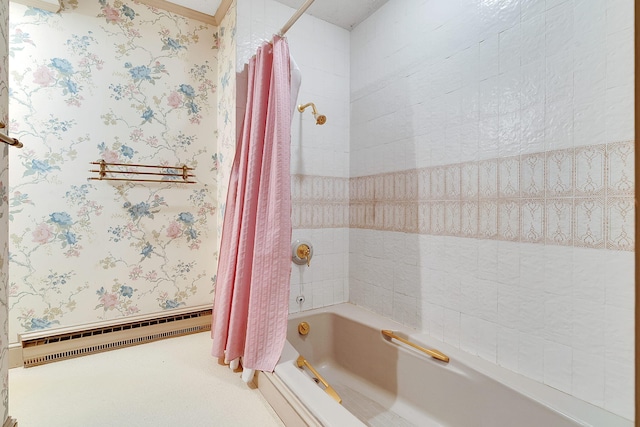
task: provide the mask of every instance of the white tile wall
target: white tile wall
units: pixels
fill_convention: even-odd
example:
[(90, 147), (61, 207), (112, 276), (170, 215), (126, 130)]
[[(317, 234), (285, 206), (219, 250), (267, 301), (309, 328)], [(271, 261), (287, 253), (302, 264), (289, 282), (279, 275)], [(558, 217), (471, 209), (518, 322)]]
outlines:
[[(319, 113), (327, 116), (327, 124), (317, 126), (309, 108), (302, 114), (295, 109), (292, 122), (291, 175), (308, 175), (343, 178), (349, 178), (349, 134), (350, 118), (349, 114), (350, 36), (348, 31), (305, 14), (286, 34), (292, 56), (301, 71), (302, 81), (298, 97), (298, 104), (313, 102)], [(290, 313), (347, 301), (349, 296), (347, 283), (348, 271), (348, 230), (344, 228), (314, 228), (310, 229), (294, 229), (292, 239), (308, 239), (314, 247), (314, 256), (309, 267), (292, 264), (290, 303)], [(237, 62), (239, 71), (261, 43), (270, 40), (293, 14), (296, 10), (272, 0), (250, 0), (238, 2), (237, 45)], [(304, 295), (306, 301), (301, 306), (294, 301), (298, 295)], [(323, 194), (309, 198), (323, 199)], [(305, 212), (297, 212), (300, 217)], [(345, 195), (348, 199), (348, 187)], [(325, 216), (333, 214), (331, 210)]]
[[(576, 0), (434, 1), (404, 0), (402, 9), (389, 3), (350, 33), (305, 14), (288, 35), (291, 51), (303, 73), (299, 102), (313, 102), (328, 119), (326, 126), (314, 126), (311, 114), (293, 113), (292, 174), (349, 178), (371, 175), (371, 195), (378, 191), (388, 200), (432, 199), (451, 190), (466, 200), (487, 199), (481, 206), (450, 201), (418, 206), (416, 230), (423, 233), (428, 226), (432, 235), (363, 229), (296, 229), (291, 237), (311, 239), (316, 254), (310, 267), (292, 267), (291, 312), (348, 300), (415, 327), (467, 351), (628, 418), (633, 418), (633, 252), (592, 248), (626, 248), (625, 234), (632, 233), (632, 162), (612, 142), (633, 140), (633, 0)], [(252, 0), (238, 4), (238, 58), (249, 58), (261, 40), (268, 40), (294, 11), (272, 0)], [(383, 223), (396, 215), (394, 203), (362, 206), (362, 217), (369, 228), (412, 227), (411, 223)], [(417, 195), (396, 194), (399, 179), (409, 179), (406, 170), (417, 170)], [(528, 199), (515, 217), (510, 197)], [(529, 243), (509, 242), (512, 232), (526, 237)], [(452, 221), (451, 214), (472, 219), (464, 223)], [(294, 298), (301, 293), (307, 298), (300, 308)], [(572, 232), (575, 247), (561, 239)], [(597, 218), (614, 218), (614, 226)], [(450, 236), (483, 236), (493, 240)], [(574, 198), (573, 209), (562, 204)], [(478, 211), (478, 218), (460, 213)], [(386, 185), (382, 173), (394, 180)], [(608, 143), (606, 153), (596, 150)], [(450, 185), (460, 181), (458, 192)], [(606, 168), (607, 176), (596, 174)]]
[[(350, 250), (349, 276), (351, 301), (420, 328), (434, 337), (623, 416), (633, 419), (633, 256), (626, 238), (633, 231), (631, 197), (633, 165), (617, 141), (633, 141), (633, 0), (508, 0), (496, 2), (465, 0), (460, 2), (404, 0), (402, 9), (391, 1), (351, 32), (351, 178), (372, 176), (371, 181), (417, 169), (417, 199), (436, 201), (438, 194), (459, 194), (450, 186), (460, 172), (460, 197), (484, 199), (482, 206), (466, 206), (479, 214), (460, 225), (451, 219), (466, 208), (453, 202), (418, 204), (418, 232), (431, 235), (384, 231), (384, 220), (392, 211), (374, 203), (369, 224), (365, 205), (361, 217), (368, 227), (349, 230)], [(524, 199), (516, 216), (511, 199)], [(514, 232), (529, 243), (509, 241)], [(496, 241), (451, 236), (475, 235)], [(412, 253), (411, 264), (403, 255)]]

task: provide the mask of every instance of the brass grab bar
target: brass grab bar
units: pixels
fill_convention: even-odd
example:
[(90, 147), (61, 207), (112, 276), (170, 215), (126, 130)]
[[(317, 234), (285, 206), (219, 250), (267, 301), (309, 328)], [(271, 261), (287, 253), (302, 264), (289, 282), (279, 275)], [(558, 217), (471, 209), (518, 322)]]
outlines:
[(442, 361), (449, 364), (449, 357), (437, 350), (433, 349), (428, 349), (411, 342), (395, 334), (390, 330), (381, 330), (381, 333), (385, 336), (391, 339), (395, 339), (404, 343), (434, 358)]
[(325, 392), (331, 396), (336, 401), (341, 404), (342, 400), (338, 394), (326, 381), (312, 366), (301, 354), (297, 359), (296, 363), (299, 368), (306, 366), (325, 387)]

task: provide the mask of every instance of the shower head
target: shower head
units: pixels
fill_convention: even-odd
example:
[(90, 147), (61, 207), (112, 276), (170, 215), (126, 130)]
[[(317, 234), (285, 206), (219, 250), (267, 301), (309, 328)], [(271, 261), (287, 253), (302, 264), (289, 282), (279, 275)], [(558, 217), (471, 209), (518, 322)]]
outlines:
[(308, 104), (298, 106), (298, 111), (302, 113), (306, 108), (310, 106), (312, 107), (313, 115), (316, 120), (316, 124), (318, 125), (322, 125), (326, 123), (327, 119), (325, 115), (318, 114), (314, 104), (312, 103), (306, 103)]

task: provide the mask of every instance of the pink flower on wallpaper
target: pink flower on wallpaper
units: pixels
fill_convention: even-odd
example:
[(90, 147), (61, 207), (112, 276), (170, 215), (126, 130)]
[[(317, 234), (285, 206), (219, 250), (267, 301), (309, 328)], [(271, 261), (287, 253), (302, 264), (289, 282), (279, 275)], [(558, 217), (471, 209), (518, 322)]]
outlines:
[(168, 97), (168, 105), (172, 107), (173, 108), (179, 108), (182, 103), (182, 96), (176, 91), (172, 91)]
[(50, 228), (46, 223), (42, 223), (36, 227), (32, 234), (33, 238), (33, 242), (43, 244), (49, 242), (54, 235)]
[(141, 310), (136, 306), (131, 306), (126, 309), (126, 315), (132, 315), (137, 313)]
[[(79, 257), (80, 255), (80, 251), (77, 249), (79, 248), (73, 248), (68, 250), (63, 254), (67, 257)], [(80, 246), (79, 249), (82, 249)]]
[(139, 29), (129, 28), (126, 30), (129, 37), (134, 38), (140, 38), (141, 36)]
[(174, 221), (172, 222), (171, 222), (167, 230), (167, 237), (172, 238), (176, 238), (180, 236), (182, 232), (182, 230), (179, 224), (175, 221)]
[(142, 130), (138, 128), (133, 130), (130, 135), (130, 139), (133, 141), (139, 141), (144, 135)]
[(129, 275), (130, 279), (135, 280), (136, 280), (142, 275), (143, 271), (141, 267), (140, 266), (136, 266), (130, 271)]
[(120, 19), (120, 14), (118, 10), (113, 8), (112, 7), (107, 5), (103, 9), (107, 22), (119, 22), (121, 18)]
[(36, 69), (36, 70), (33, 74), (34, 79), (33, 82), (41, 87), (45, 87), (49, 86), (55, 82), (54, 76), (51, 70), (46, 66), (42, 65)]
[(119, 303), (117, 294), (112, 293), (105, 293), (100, 297), (100, 301), (103, 306), (104, 310), (111, 310), (115, 308), (118, 304)]
[(118, 162), (119, 158), (119, 156), (117, 152), (110, 150), (104, 150), (102, 157), (106, 162), (111, 163)]

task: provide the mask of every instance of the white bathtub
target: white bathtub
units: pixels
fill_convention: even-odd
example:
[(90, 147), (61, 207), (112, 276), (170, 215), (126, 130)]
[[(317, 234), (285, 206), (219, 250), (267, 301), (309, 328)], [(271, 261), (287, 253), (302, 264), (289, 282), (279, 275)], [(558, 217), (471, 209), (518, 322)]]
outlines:
[[(313, 420), (299, 423), (341, 427), (370, 425), (376, 427), (407, 426), (512, 427), (568, 427), (581, 426), (632, 427), (632, 422), (577, 399), (420, 334), (397, 323), (350, 304), (342, 304), (326, 308), (290, 315), (287, 342), (281, 359), (275, 370), (276, 381), (286, 384), (290, 401), (295, 400)], [(427, 348), (435, 348), (450, 356), (450, 363), (438, 361), (397, 341), (382, 337), (381, 329), (390, 330)], [(303, 356), (340, 395), (343, 404), (336, 403), (313, 379), (313, 375), (307, 368), (301, 369), (295, 365), (299, 355)], [(310, 324), (310, 333), (304, 337), (298, 333), (297, 326), (302, 320)]]

